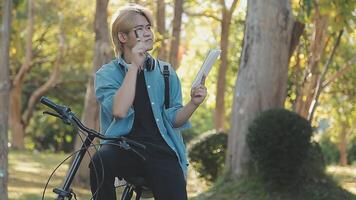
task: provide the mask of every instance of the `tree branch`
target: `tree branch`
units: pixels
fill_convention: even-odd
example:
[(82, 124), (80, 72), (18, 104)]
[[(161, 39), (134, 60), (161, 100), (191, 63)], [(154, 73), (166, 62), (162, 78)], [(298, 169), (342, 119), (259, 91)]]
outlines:
[(316, 108), (317, 107), (318, 99), (322, 91), (322, 82), (329, 68), (335, 54), (336, 50), (340, 43), (341, 38), (343, 34), (344, 30), (341, 30), (339, 33), (334, 45), (334, 46), (330, 55), (329, 58), (324, 66), (323, 71), (318, 80), (316, 90), (314, 94), (313, 100), (311, 105), (309, 109), (308, 118), (309, 121), (311, 121)]
[[(322, 89), (326, 88), (327, 86), (333, 82), (338, 78), (342, 76), (351, 69), (352, 69), (352, 64), (356, 63), (354, 62), (350, 62), (352, 63), (348, 63), (347, 67), (346, 65), (345, 67), (346, 63), (343, 68), (339, 70), (329, 78), (322, 83)], [(355, 58), (354, 60), (356, 60)]]
[(306, 25), (298, 21), (295, 21), (293, 25), (292, 35), (290, 47), (289, 54), (289, 59), (293, 54), (295, 49), (298, 45), (300, 40), (300, 38), (304, 31), (305, 26)]
[(27, 108), (22, 117), (25, 125), (26, 126), (29, 122), (32, 117), (33, 113), (34, 107), (40, 97), (46, 93), (50, 88), (54, 87), (57, 83), (58, 77), (60, 73), (60, 66), (62, 62), (64, 56), (65, 48), (65, 36), (62, 30), (61, 23), (62, 20), (60, 18), (60, 23), (59, 44), (59, 49), (58, 53), (50, 78), (42, 85), (33, 92), (28, 102)]
[(34, 2), (31, 0), (29, 0), (28, 3), (28, 13), (27, 28), (26, 47), (25, 59), (14, 79), (13, 84), (13, 85), (17, 85), (22, 83), (23, 80), (26, 73), (27, 73), (31, 66), (32, 54), (32, 47), (33, 43), (32, 41), (34, 29), (34, 16), (33, 18), (34, 12)]
[(219, 18), (219, 17), (207, 12), (196, 13), (188, 11), (189, 10), (184, 10), (184, 13), (188, 15), (188, 16), (199, 17), (208, 17), (220, 22), (223, 20)]

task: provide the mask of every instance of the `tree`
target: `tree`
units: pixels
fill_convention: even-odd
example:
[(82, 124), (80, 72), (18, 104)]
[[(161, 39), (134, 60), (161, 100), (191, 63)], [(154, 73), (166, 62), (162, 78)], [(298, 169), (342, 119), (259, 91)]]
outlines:
[[(350, 69), (345, 73), (337, 78), (331, 85), (327, 85), (325, 91), (320, 96), (320, 105), (315, 110), (316, 119), (315, 125), (325, 129), (325, 126), (319, 125), (319, 121), (327, 122), (328, 126), (324, 133), (323, 137), (327, 136), (338, 148), (340, 157), (339, 164), (344, 166), (351, 162), (348, 161), (347, 146), (352, 144), (352, 138), (356, 136), (355, 125), (356, 121), (356, 91), (354, 87), (356, 83), (356, 67), (350, 67)], [(334, 62), (330, 64), (331, 72), (336, 73), (341, 71), (338, 69), (343, 69), (347, 66), (353, 65), (347, 61), (354, 57), (355, 53), (355, 43), (348, 42), (356, 37), (351, 33), (345, 32), (345, 36), (340, 42), (340, 47), (338, 53), (335, 57)], [(335, 77), (333, 76), (329, 78)]]
[(178, 61), (179, 52), (180, 36), (182, 20), (183, 6), (184, 0), (175, 0), (174, 3), (174, 12), (173, 25), (171, 42), (170, 47), (170, 51), (169, 60), (174, 69), (178, 69), (179, 65), (179, 59)]
[[(351, 17), (356, 5), (355, 2), (347, 0), (346, 1), (334, 0), (331, 4), (325, 1), (318, 1), (306, 0), (303, 2), (307, 5), (302, 5), (298, 15), (304, 16), (302, 19), (305, 23), (309, 25), (307, 30), (305, 32), (305, 37), (309, 37), (309, 40), (305, 39), (305, 45), (308, 48), (301, 49), (306, 52), (306, 56), (299, 52), (296, 58), (300, 61), (300, 55), (301, 55), (307, 58), (300, 62), (307, 63), (303, 67), (298, 61), (296, 70), (301, 71), (301, 68), (304, 68), (304, 74), (299, 72), (299, 77), (294, 80), (296, 97), (293, 103), (293, 109), (301, 115), (312, 122), (315, 109), (318, 104), (318, 98), (325, 88), (326, 84), (330, 84), (328, 77), (328, 72), (330, 72), (330, 66), (338, 50), (340, 39), (346, 29), (352, 31), (351, 25), (356, 21)], [(332, 77), (335, 75), (340, 76), (348, 70), (343, 68), (338, 70)], [(307, 7), (306, 11), (302, 8)], [(335, 80), (334, 78), (331, 82)]]
[[(99, 125), (98, 121), (99, 117), (98, 115), (99, 111), (95, 96), (94, 95), (94, 75), (97, 70), (103, 65), (109, 62), (113, 57), (113, 52), (110, 41), (109, 36), (109, 32), (107, 19), (108, 15), (107, 7), (108, 7), (109, 0), (96, 0), (96, 6), (94, 24), (95, 37), (94, 56), (92, 72), (88, 80), (84, 106), (84, 111), (82, 115), (82, 122), (88, 127), (97, 130)], [(89, 156), (88, 152), (83, 159), (81, 164), (78, 170), (76, 178), (74, 180), (75, 184), (89, 184), (89, 171), (88, 166), (90, 161), (90, 157), (93, 152), (92, 150)], [(79, 149), (81, 145), (81, 138), (76, 137), (76, 141), (75, 148)]]
[(252, 120), (262, 111), (271, 108), (283, 107), (284, 102), (286, 95), (288, 73), (289, 53), (292, 31), (294, 25), (294, 21), (289, 1), (279, 0), (267, 1), (249, 0), (247, 7), (247, 14), (243, 48), (238, 75), (236, 82), (231, 126), (228, 142), (227, 168), (229, 176), (235, 178), (239, 176), (243, 176), (248, 173), (249, 153), (246, 142), (247, 127)]
[(30, 70), (33, 53), (32, 51), (33, 43), (32, 41), (34, 29), (34, 0), (30, 0), (26, 3), (28, 3), (28, 9), (27, 30), (26, 43), (25, 50), (26, 48), (25, 58), (23, 62), (21, 67), (12, 82), (11, 94), (10, 99), (11, 99), (10, 104), (10, 126), (12, 138), (12, 145), (14, 148), (23, 149), (24, 147), (25, 125), (21, 118), (21, 105), (22, 107), (21, 97), (23, 84), (26, 73)]
[(160, 44), (159, 43), (157, 58), (160, 59), (165, 60), (167, 55), (166, 54), (166, 49), (167, 51), (166, 45), (166, 41), (165, 43), (166, 37), (165, 16), (165, 0), (157, 0), (157, 11), (156, 16), (157, 24), (158, 38), (157, 38)]
[[(41, 45), (34, 46), (33, 38), (34, 32), (34, 14), (35, 6), (34, 1), (31, 0), (26, 3), (28, 3), (27, 30), (26, 43), (25, 58), (20, 68), (12, 81), (10, 110), (10, 123), (13, 147), (17, 149), (24, 149), (24, 145), (25, 131), (32, 117), (35, 105), (38, 101), (38, 99), (57, 84), (60, 73), (60, 67), (63, 61), (65, 50), (65, 35), (63, 29), (63, 15), (59, 13), (59, 23), (58, 44), (59, 48), (49, 77), (42, 85), (38, 86), (38, 88), (31, 92), (27, 102), (27, 106), (26, 107), (22, 101), (22, 97), (25, 83), (25, 79), (29, 74), (32, 67), (36, 64), (34, 59), (38, 57), (36, 49)], [(44, 40), (43, 38), (46, 33), (46, 30), (39, 40)]]
[(0, 199), (4, 200), (8, 199), (7, 185), (8, 177), (8, 127), (8, 118), (9, 96), (10, 89), (9, 70), (9, 52), (10, 40), (11, 24), (11, 20), (12, 0), (4, 0), (2, 7), (2, 17), (1, 32), (0, 69), (1, 73), (0, 74), (0, 130)]
[(297, 112), (302, 116), (306, 118), (308, 117), (308, 113), (310, 105), (311, 105), (314, 94), (314, 88), (316, 87), (318, 79), (320, 72), (318, 67), (324, 48), (326, 44), (327, 23), (328, 19), (327, 16), (321, 14), (318, 9), (314, 18), (314, 23), (315, 27), (313, 35), (310, 46), (310, 56), (308, 60), (308, 63), (306, 75), (304, 79), (303, 85), (299, 90), (297, 98), (295, 107)]
[(234, 0), (230, 8), (227, 7), (225, 0), (221, 0), (220, 3), (222, 7), (221, 33), (220, 40), (220, 47), (222, 51), (220, 58), (221, 61), (220, 64), (218, 75), (217, 91), (216, 98), (216, 105), (214, 118), (215, 128), (218, 132), (224, 132), (225, 112), (225, 107), (226, 75), (228, 63), (228, 58), (229, 40), (228, 42), (229, 35), (232, 16), (237, 4), (240, 0)]

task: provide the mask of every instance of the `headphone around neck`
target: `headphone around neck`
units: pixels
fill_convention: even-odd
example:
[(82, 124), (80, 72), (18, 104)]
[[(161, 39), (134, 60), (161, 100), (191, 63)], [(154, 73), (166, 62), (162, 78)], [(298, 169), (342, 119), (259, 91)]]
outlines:
[(153, 71), (154, 69), (156, 60), (149, 54), (147, 52), (146, 57), (144, 62), (144, 66), (147, 70), (148, 71)]
[[(150, 54), (146, 53), (146, 57), (144, 63), (144, 67), (145, 67), (147, 71), (153, 71), (155, 67), (156, 61)], [(124, 65), (123, 66), (120, 62), (119, 65), (123, 68), (125, 68)]]

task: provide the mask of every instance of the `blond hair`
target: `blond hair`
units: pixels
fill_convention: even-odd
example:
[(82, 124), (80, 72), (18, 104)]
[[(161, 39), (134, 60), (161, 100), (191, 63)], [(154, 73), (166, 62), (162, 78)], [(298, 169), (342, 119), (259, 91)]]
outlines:
[(121, 32), (128, 34), (127, 33), (134, 28), (135, 25), (133, 20), (135, 15), (139, 14), (140, 15), (144, 16), (150, 24), (152, 27), (153, 25), (153, 17), (150, 11), (146, 8), (137, 4), (128, 4), (130, 5), (124, 7), (120, 9), (114, 14), (112, 18), (111, 29), (111, 37), (115, 52), (116, 56), (120, 56), (120, 55), (123, 51), (123, 47), (121, 42), (119, 41), (118, 37), (118, 33)]

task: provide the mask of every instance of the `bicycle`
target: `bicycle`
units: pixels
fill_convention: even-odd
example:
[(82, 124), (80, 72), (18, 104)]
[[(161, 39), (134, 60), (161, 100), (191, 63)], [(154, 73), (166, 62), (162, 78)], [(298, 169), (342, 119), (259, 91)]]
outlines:
[[(71, 187), (72, 182), (82, 160), (88, 148), (93, 146), (92, 143), (95, 138), (99, 138), (103, 140), (108, 140), (118, 142), (116, 145), (126, 150), (131, 151), (138, 155), (141, 159), (145, 159), (135, 148), (145, 150), (146, 146), (122, 136), (118, 137), (108, 137), (99, 133), (98, 132), (83, 125), (81, 121), (74, 114), (69, 107), (56, 104), (52, 101), (46, 97), (41, 97), (40, 102), (55, 111), (55, 113), (48, 111), (44, 111), (43, 114), (50, 115), (61, 119), (65, 124), (72, 125), (77, 129), (83, 133), (86, 133), (86, 137), (80, 149), (76, 153), (77, 153), (68, 171), (62, 187), (60, 188), (54, 188), (53, 191), (57, 196), (56, 200), (63, 200), (67, 199), (71, 200), (73, 196), (76, 200), (76, 196)], [(153, 197), (152, 193), (147, 183), (143, 177), (130, 177), (123, 180), (126, 182), (121, 199), (122, 200), (128, 200), (132, 199), (134, 191), (136, 194), (136, 200), (143, 198), (149, 198)], [(43, 200), (44, 198), (45, 191), (48, 183), (47, 181), (42, 197)], [(68, 156), (61, 164), (69, 158)], [(49, 179), (50, 179), (54, 172), (53, 172)], [(59, 165), (55, 170), (60, 166)]]

